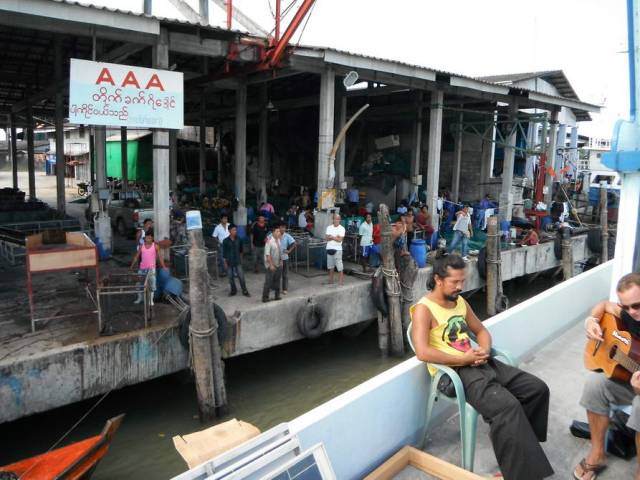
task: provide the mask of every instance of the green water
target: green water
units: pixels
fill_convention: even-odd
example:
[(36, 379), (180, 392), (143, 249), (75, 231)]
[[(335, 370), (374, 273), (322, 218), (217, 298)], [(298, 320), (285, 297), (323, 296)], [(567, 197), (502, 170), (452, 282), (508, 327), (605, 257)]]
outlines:
[[(377, 346), (377, 332), (374, 324), (357, 338), (348, 338), (336, 331), (313, 341), (305, 340), (228, 360), (226, 364), (230, 413), (219, 421), (235, 418), (250, 422), (263, 431), (281, 422), (286, 422), (402, 361), (396, 358), (381, 359)], [(93, 478), (97, 480), (112, 479), (167, 479), (186, 470), (186, 465), (173, 447), (172, 436), (204, 429), (218, 421), (203, 425), (198, 421), (195, 388), (187, 373), (181, 373), (112, 392), (68, 438), (65, 444), (98, 434), (107, 418), (125, 412), (127, 416), (108, 453), (99, 466)], [(0, 466), (44, 452), (81, 416), (94, 404), (95, 398), (0, 426)], [(552, 285), (550, 280), (541, 278), (530, 284), (524, 281), (513, 282), (505, 288), (512, 305)], [(481, 318), (485, 317), (482, 294), (478, 293), (468, 300)]]

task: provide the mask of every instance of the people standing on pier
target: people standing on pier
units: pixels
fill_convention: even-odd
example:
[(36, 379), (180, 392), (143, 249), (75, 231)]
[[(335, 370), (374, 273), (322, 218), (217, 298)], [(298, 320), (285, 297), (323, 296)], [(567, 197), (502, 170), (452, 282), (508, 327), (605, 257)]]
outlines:
[(220, 219), (220, 223), (214, 228), (212, 235), (217, 241), (218, 255), (218, 266), (222, 274), (226, 273), (226, 269), (224, 265), (223, 258), (222, 246), (224, 241), (229, 235), (229, 230), (228, 215), (223, 213)]
[(254, 273), (258, 273), (259, 265), (263, 260), (265, 249), (265, 242), (267, 237), (268, 229), (264, 216), (260, 215), (252, 226), (250, 234), (251, 235), (251, 239), (253, 258)]
[(296, 247), (296, 241), (287, 231), (287, 226), (285, 223), (281, 223), (279, 227), (281, 235), (282, 267), (282, 294), (285, 295), (288, 293), (288, 278), (289, 260), (289, 256)]
[(373, 228), (372, 217), (370, 213), (365, 216), (365, 221), (360, 225), (358, 233), (360, 237), (361, 257), (363, 272), (368, 272), (368, 266), (369, 258), (373, 245)]
[[(634, 372), (628, 384), (607, 378), (604, 374), (597, 372), (589, 372), (579, 404), (587, 410), (587, 416), (591, 434), (591, 449), (574, 470), (574, 477), (579, 480), (594, 480), (606, 467), (605, 437), (610, 423), (610, 414), (612, 406), (632, 406), (631, 413), (626, 425), (636, 432), (635, 437), (636, 448), (640, 453), (640, 372)], [(603, 341), (603, 333), (600, 322), (606, 312), (618, 318), (635, 343), (640, 341), (640, 273), (630, 273), (620, 279), (616, 288), (618, 303), (603, 301), (594, 306), (585, 321), (586, 336), (591, 340)], [(639, 455), (634, 480), (640, 480), (640, 457)]]
[[(543, 381), (531, 374), (501, 362), (491, 357), (492, 338), (489, 332), (475, 314), (465, 299), (461, 297), (465, 279), (465, 263), (458, 254), (447, 254), (443, 251), (438, 251), (433, 266), (433, 274), (428, 286), (431, 291), (411, 307), (412, 339), (418, 360), (426, 362), (448, 365), (454, 368), (462, 381), (467, 402), (476, 409), (489, 424), (491, 441), (502, 474), (506, 480), (539, 480), (554, 474), (553, 470), (539, 442), (546, 441), (549, 409), (549, 389)], [(470, 333), (475, 335), (478, 347), (472, 347)], [(430, 374), (435, 374), (434, 367), (429, 367)]]
[[(145, 277), (151, 291), (150, 300), (150, 304), (153, 305), (153, 300), (156, 289), (156, 266), (158, 262), (162, 268), (167, 269), (163, 258), (160, 254), (158, 245), (154, 241), (154, 234), (152, 230), (145, 232), (144, 243), (136, 252), (130, 266), (131, 270), (135, 270), (135, 265), (139, 260), (138, 274)], [(142, 293), (139, 293), (133, 304), (140, 304), (143, 300)]]
[(453, 238), (448, 250), (449, 252), (453, 252), (461, 243), (461, 253), (463, 260), (468, 261), (468, 241), (473, 235), (473, 229), (471, 219), (469, 212), (469, 205), (465, 204), (462, 209), (456, 212), (456, 221), (453, 228)]
[(233, 296), (237, 294), (235, 282), (235, 277), (237, 277), (244, 297), (251, 297), (247, 289), (245, 281), (244, 272), (242, 266), (242, 241), (237, 235), (237, 226), (231, 223), (228, 227), (229, 234), (224, 240), (222, 244), (222, 254), (224, 265), (228, 275), (230, 287), (230, 291), (229, 296)]
[(265, 281), (263, 289), (262, 300), (265, 303), (269, 301), (270, 290), (275, 290), (275, 300), (280, 300), (280, 279), (282, 272), (282, 260), (281, 239), (282, 237), (280, 228), (275, 228), (263, 248), (264, 253)]
[(332, 225), (329, 225), (326, 229), (325, 236), (325, 240), (327, 240), (326, 250), (327, 256), (327, 266), (329, 273), (329, 284), (333, 284), (334, 278), (334, 267), (339, 273), (339, 284), (343, 286), (344, 277), (342, 257), (342, 242), (346, 234), (344, 227), (340, 224), (341, 218), (339, 214), (334, 214)]

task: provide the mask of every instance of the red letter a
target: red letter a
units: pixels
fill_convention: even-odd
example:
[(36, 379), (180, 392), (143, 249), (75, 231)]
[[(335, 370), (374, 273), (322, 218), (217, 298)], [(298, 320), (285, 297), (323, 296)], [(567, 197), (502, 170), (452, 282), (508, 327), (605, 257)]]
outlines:
[(140, 89), (140, 86), (135, 75), (132, 71), (128, 71), (128, 72), (123, 81), (121, 87), (124, 87), (128, 85), (132, 85), (139, 89)]
[(165, 91), (164, 90), (163, 86), (157, 74), (153, 74), (149, 80), (145, 88), (149, 89), (153, 87), (159, 88), (161, 91)]
[(101, 71), (95, 84), (99, 84), (103, 82), (109, 83), (113, 86), (115, 86), (115, 84), (109, 71), (105, 66)]

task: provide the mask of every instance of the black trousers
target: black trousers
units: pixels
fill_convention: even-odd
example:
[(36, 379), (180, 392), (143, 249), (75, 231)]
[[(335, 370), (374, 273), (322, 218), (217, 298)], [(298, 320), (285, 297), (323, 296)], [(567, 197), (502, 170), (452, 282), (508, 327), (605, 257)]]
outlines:
[(275, 298), (279, 297), (280, 293), (280, 281), (282, 270), (282, 265), (273, 271), (267, 268), (265, 275), (265, 282), (264, 284), (262, 298), (265, 299), (269, 298), (269, 294), (271, 290), (275, 290)]
[(282, 279), (282, 290), (287, 291), (288, 289), (288, 276), (289, 264), (289, 260), (283, 260), (282, 263), (282, 275), (281, 273)]
[(549, 389), (543, 381), (533, 375), (492, 358), (487, 364), (476, 367), (465, 366), (456, 369), (463, 383), (467, 401), (481, 414), (490, 427), (490, 437), (498, 463), (505, 480), (538, 480), (552, 475), (554, 472), (539, 442), (546, 442), (549, 404)]

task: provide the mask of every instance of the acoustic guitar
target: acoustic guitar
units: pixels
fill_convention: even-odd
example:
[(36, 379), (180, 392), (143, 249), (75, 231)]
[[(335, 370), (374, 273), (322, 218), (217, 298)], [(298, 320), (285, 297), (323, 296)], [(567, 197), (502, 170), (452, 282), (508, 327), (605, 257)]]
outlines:
[(628, 383), (632, 374), (640, 369), (640, 342), (633, 339), (630, 333), (624, 329), (622, 322), (616, 317), (609, 313), (605, 313), (600, 323), (604, 341), (588, 340), (584, 354), (584, 363), (587, 370), (602, 371), (606, 377), (623, 382)]

